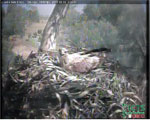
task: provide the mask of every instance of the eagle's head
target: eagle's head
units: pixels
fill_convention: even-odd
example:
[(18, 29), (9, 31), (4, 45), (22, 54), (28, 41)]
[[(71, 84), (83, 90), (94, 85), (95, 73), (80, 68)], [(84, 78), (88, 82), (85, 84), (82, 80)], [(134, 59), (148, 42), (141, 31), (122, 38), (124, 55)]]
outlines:
[(67, 62), (68, 62), (68, 53), (69, 51), (65, 48), (60, 48), (59, 51), (59, 55), (58, 55), (60, 62), (60, 66), (64, 67)]
[(62, 56), (68, 53), (68, 50), (66, 48), (62, 48), (60, 49), (59, 50), (59, 54)]

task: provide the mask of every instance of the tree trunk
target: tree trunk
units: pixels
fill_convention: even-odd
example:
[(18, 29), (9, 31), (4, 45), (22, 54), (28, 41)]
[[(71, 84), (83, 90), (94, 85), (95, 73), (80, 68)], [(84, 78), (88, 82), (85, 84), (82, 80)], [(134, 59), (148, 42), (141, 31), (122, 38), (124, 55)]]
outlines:
[(43, 32), (41, 44), (39, 48), (39, 51), (51, 51), (56, 50), (56, 37), (59, 31), (59, 23), (62, 18), (66, 15), (66, 12), (69, 6), (69, 4), (56, 4), (50, 17), (49, 18), (47, 23)]

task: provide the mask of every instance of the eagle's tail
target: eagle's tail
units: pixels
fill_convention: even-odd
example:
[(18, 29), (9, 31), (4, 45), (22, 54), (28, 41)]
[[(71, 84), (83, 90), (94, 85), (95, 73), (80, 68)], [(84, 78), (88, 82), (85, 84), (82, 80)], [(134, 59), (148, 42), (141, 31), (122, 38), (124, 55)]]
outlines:
[(95, 52), (111, 52), (111, 49), (107, 48), (101, 48), (97, 49), (93, 49), (85, 52), (80, 55), (82, 55), (89, 54)]

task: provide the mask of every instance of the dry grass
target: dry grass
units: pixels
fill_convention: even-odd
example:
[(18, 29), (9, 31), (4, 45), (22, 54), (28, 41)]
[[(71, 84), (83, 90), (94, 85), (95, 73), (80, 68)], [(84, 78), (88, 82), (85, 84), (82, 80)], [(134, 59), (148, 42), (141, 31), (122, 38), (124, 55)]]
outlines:
[(38, 23), (32, 23), (31, 25), (27, 25), (26, 28), (25, 32), (25, 36), (22, 37), (24, 38), (18, 37), (17, 36), (16, 41), (12, 41), (13, 46), (12, 51), (14, 53), (18, 55), (24, 56), (23, 57), (25, 60), (27, 57), (31, 52), (32, 51), (37, 52), (38, 48), (37, 48), (34, 46), (32, 46), (31, 41), (26, 41), (27, 38), (28, 40), (28, 35), (32, 34), (38, 31), (39, 30), (43, 30), (47, 22), (47, 20), (42, 20)]

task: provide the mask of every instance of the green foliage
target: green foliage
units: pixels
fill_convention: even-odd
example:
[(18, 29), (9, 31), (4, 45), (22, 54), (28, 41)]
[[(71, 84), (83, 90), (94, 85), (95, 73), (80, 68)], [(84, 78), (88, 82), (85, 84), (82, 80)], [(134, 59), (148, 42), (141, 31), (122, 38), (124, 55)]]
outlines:
[(98, 19), (100, 15), (99, 14), (99, 7), (98, 9), (97, 5), (88, 5), (84, 8), (83, 12), (84, 10), (84, 14), (83, 15), (88, 17), (88, 20), (94, 20)]
[[(89, 48), (99, 48), (104, 46), (108, 46), (107, 47), (111, 45), (108, 41), (111, 39), (109, 38), (116, 40), (117, 40), (117, 32), (115, 28), (108, 23), (106, 23), (102, 21), (98, 23), (99, 22), (93, 21), (89, 21), (85, 22), (85, 21), (81, 23), (79, 23), (74, 27), (72, 27), (72, 32), (69, 34), (70, 38), (73, 38), (73, 42), (79, 43), (77, 45), (77, 46)], [(111, 40), (114, 42), (116, 41)]]
[(80, 21), (80, 15), (75, 9), (71, 8), (67, 11), (67, 14), (63, 21), (62, 20), (62, 25), (68, 26), (73, 25), (74, 27), (75, 23), (76, 23)]
[(38, 41), (39, 42), (43, 41), (42, 40), (42, 35), (40, 35)]
[(28, 11), (28, 19), (32, 22), (39, 22), (39, 15), (38, 11), (36, 7), (31, 7), (31, 10)]
[(2, 27), (3, 25), (2, 29), (3, 27), (3, 34), (7, 36), (8, 36), (12, 35), (17, 34), (23, 35), (24, 34), (25, 26), (26, 10), (23, 8), (19, 6), (13, 5), (8, 5), (7, 12), (5, 15), (5, 18), (3, 15), (4, 19), (3, 17), (3, 22)]
[[(110, 47), (114, 45), (115, 45), (118, 40), (117, 36), (118, 32), (117, 29), (108, 22), (107, 21), (103, 21), (89, 20), (87, 19), (88, 17), (84, 15), (85, 16), (81, 16), (75, 9), (69, 9), (66, 17), (63, 21), (63, 26), (66, 27), (67, 25), (67, 30), (65, 31), (68, 36), (68, 38), (71, 42), (71, 45), (78, 48), (86, 47), (87, 48), (95, 48), (106, 47)], [(94, 12), (94, 9), (93, 10)]]
[(29, 40), (31, 43), (31, 45), (36, 47), (36, 42), (35, 38), (30, 38)]
[(9, 4), (11, 5), (8, 5), (7, 11), (6, 13), (3, 8), (3, 12), (4, 10), (3, 15), (3, 20), (2, 25), (3, 35), (8, 36), (16, 34), (23, 36), (24, 34), (26, 21), (28, 20), (32, 22), (39, 21), (39, 14), (37, 10), (37, 9), (34, 8), (33, 11), (31, 7), (31, 10), (28, 10), (24, 8), (24, 7), (13, 4)]
[(31, 42), (32, 46), (39, 47), (39, 43), (40, 43), (42, 39), (42, 35), (37, 33), (38, 32), (33, 33), (33, 34), (34, 35), (30, 34), (30, 38), (29, 36), (27, 40)]
[(42, 34), (42, 30), (38, 30), (38, 34)]
[(33, 37), (36, 37), (37, 35), (36, 31), (34, 34), (33, 32)]
[[(88, 5), (84, 8), (84, 12), (83, 15), (86, 16), (87, 16), (88, 20), (104, 21), (104, 20), (112, 24), (117, 29), (118, 33), (118, 37), (119, 41), (118, 41), (112, 45), (113, 49), (116, 48), (115, 55), (116, 58), (116, 55), (120, 63), (125, 66), (132, 67), (133, 69), (137, 69), (139, 71), (143, 71), (145, 68), (144, 63), (145, 65), (145, 60), (146, 50), (146, 14), (142, 5), (127, 5), (121, 4), (115, 5), (109, 4), (105, 5), (101, 4), (102, 5)], [(124, 48), (120, 49), (121, 45)], [(109, 40), (110, 42), (111, 38), (111, 36)], [(98, 15), (94, 14), (97, 13), (98, 13)], [(111, 42), (108, 43), (112, 44)], [(103, 39), (106, 40), (106, 39), (107, 38)], [(91, 15), (92, 13), (92, 17)]]
[[(131, 70), (127, 69), (126, 73), (134, 74), (132, 75), (133, 76), (138, 76), (134, 73), (143, 73), (145, 70), (145, 66), (146, 62), (145, 58), (146, 52), (146, 14), (142, 5), (137, 5), (131, 4), (133, 5), (117, 4), (102, 4), (96, 5), (92, 4), (92, 5), (89, 4), (84, 7), (82, 15), (74, 9), (69, 9), (66, 18), (62, 21), (63, 28), (62, 28), (65, 34), (62, 38), (62, 35), (60, 38), (70, 42), (71, 45), (80, 49), (80, 48), (84, 47), (93, 49), (94, 48), (104, 47), (108, 47), (112, 49), (112, 57), (114, 57), (114, 59), (119, 61), (122, 66), (129, 67), (130, 69)], [(137, 77), (134, 79), (136, 80), (138, 78)], [(132, 71), (133, 72), (128, 72), (128, 71)]]

